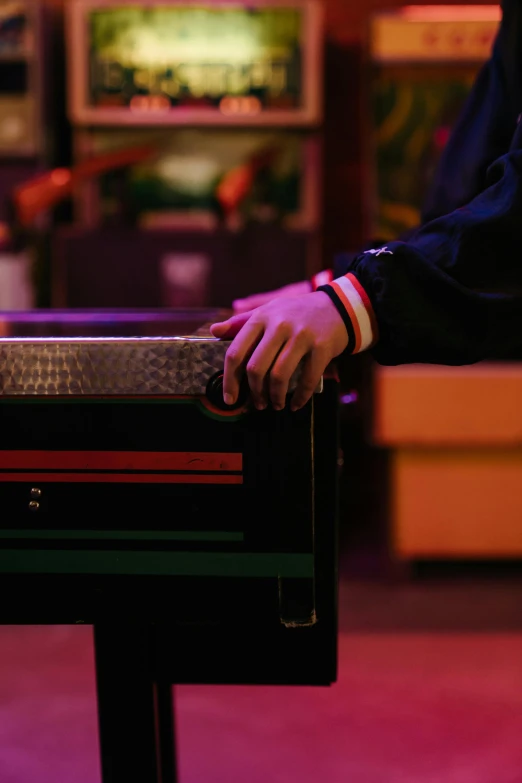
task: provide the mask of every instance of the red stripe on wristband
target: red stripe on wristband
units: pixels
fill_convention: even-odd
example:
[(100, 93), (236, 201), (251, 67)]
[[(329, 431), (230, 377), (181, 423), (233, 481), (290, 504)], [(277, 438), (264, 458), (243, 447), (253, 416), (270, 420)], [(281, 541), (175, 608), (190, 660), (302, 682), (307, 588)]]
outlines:
[(378, 337), (378, 326), (374, 310), (369, 298), (365, 290), (356, 277), (349, 272), (346, 276), (350, 281), (359, 295), (366, 309), (370, 321), (373, 337), (372, 345), (376, 342)]

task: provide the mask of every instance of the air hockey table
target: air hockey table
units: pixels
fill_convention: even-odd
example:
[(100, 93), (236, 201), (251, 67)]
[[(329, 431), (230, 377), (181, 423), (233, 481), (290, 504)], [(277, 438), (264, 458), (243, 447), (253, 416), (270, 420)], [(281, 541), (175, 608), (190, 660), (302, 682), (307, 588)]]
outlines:
[(0, 314), (0, 554), (1, 624), (93, 624), (94, 632), (102, 783), (171, 783), (177, 779), (172, 685), (185, 683), (330, 685), (337, 677), (337, 381), (326, 373), (319, 390), (300, 412), (254, 409), (244, 385), (237, 405), (227, 408), (222, 397), (222, 373), (227, 343), (211, 337), (208, 325), (227, 316), (225, 311), (196, 310), (114, 311), (38, 311)]

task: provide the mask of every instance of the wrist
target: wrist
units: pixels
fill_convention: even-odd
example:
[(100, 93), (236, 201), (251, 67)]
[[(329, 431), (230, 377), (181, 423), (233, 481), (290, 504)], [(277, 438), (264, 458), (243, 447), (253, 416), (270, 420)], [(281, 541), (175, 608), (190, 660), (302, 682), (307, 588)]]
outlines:
[(291, 289), (294, 294), (298, 295), (302, 295), (307, 294), (315, 290), (312, 281), (306, 280), (298, 283), (292, 284), (288, 287), (289, 291)]

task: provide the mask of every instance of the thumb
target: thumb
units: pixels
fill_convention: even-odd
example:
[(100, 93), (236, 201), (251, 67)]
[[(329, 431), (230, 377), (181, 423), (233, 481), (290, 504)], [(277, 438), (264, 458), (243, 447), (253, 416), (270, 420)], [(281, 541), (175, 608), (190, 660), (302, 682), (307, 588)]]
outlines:
[(252, 313), (252, 310), (233, 316), (225, 321), (213, 324), (210, 327), (211, 334), (215, 337), (223, 339), (231, 339), (235, 337), (249, 319)]

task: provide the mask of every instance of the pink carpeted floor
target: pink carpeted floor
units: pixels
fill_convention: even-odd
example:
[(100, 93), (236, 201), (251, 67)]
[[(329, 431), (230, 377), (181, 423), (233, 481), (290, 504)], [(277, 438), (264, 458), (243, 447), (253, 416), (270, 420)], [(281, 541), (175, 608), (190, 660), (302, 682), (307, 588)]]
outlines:
[[(370, 631), (346, 630), (340, 636), (340, 682), (330, 689), (218, 687), (181, 687), (176, 689), (179, 750), (182, 783), (522, 783), (522, 632)], [(99, 783), (91, 629), (83, 627), (0, 627), (0, 783)]]

